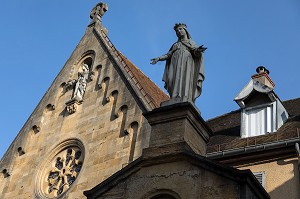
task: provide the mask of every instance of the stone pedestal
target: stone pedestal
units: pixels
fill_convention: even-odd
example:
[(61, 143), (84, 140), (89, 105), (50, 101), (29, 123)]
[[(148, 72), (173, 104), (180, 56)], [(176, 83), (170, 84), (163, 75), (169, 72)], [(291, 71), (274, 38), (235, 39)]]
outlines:
[(149, 148), (167, 146), (165, 145), (180, 143), (185, 143), (196, 153), (203, 156), (206, 154), (206, 145), (211, 135), (211, 131), (201, 116), (197, 108), (191, 103), (187, 102), (183, 102), (161, 107), (153, 110), (144, 114), (146, 118), (151, 126), (151, 134), (150, 139)]
[(83, 101), (79, 102), (79, 101), (75, 99), (72, 99), (67, 102), (66, 103), (66, 109), (70, 115), (71, 114), (72, 114), (76, 112), (77, 110), (78, 104), (79, 106), (82, 102)]

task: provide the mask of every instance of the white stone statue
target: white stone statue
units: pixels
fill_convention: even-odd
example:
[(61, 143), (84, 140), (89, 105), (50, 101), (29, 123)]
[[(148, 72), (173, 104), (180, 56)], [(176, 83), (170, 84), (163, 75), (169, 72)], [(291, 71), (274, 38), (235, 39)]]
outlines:
[(83, 101), (83, 97), (86, 89), (87, 83), (87, 81), (89, 77), (89, 67), (87, 64), (83, 64), (82, 68), (82, 72), (78, 72), (78, 79), (71, 80), (66, 84), (70, 87), (74, 86), (74, 89), (73, 94), (71, 100), (75, 100), (79, 102), (81, 102)]

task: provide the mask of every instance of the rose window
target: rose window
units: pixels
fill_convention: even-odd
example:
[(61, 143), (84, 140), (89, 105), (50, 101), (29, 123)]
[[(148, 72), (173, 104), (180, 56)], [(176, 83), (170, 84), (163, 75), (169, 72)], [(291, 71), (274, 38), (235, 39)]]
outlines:
[(43, 186), (46, 188), (45, 192), (47, 196), (48, 197), (52, 198), (60, 196), (63, 193), (73, 184), (77, 177), (82, 167), (83, 161), (83, 157), (82, 153), (80, 149), (76, 147), (70, 147), (61, 152), (57, 155), (55, 157), (52, 162), (51, 167), (48, 171), (46, 176), (47, 186)]

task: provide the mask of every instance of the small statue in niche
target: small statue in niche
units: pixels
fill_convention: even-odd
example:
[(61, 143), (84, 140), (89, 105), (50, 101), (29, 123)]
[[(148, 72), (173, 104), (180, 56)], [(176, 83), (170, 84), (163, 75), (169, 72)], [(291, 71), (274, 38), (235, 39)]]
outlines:
[(71, 100), (69, 101), (74, 101), (81, 102), (83, 101), (83, 97), (85, 93), (87, 84), (87, 80), (89, 79), (89, 67), (87, 64), (83, 64), (82, 68), (82, 72), (78, 72), (78, 79), (71, 80), (67, 83), (67, 87), (70, 87), (68, 88), (74, 87), (74, 89)]
[(165, 88), (168, 92), (170, 96), (172, 103), (188, 101), (195, 103), (196, 98), (200, 96), (202, 89), (202, 83), (204, 80), (204, 73), (203, 54), (206, 49), (203, 45), (197, 47), (195, 43), (192, 39), (188, 31), (186, 25), (182, 23), (177, 23), (179, 24), (175, 24), (174, 29), (179, 40), (173, 44), (168, 53), (157, 58), (151, 59), (151, 64), (155, 64), (159, 61), (163, 61), (166, 60), (166, 64), (162, 80), (165, 82)]

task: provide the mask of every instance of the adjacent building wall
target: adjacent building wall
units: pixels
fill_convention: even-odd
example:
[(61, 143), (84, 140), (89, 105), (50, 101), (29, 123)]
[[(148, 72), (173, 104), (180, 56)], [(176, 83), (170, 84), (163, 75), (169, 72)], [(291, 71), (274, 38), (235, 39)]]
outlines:
[(251, 165), (243, 166), (237, 166), (237, 168), (242, 169), (249, 169), (253, 172), (265, 172), (265, 188), (268, 193), (272, 199), (280, 199), (287, 198), (292, 199), (300, 198), (300, 191), (299, 189), (300, 183), (299, 179), (298, 160), (297, 158), (290, 158), (288, 159), (282, 159), (270, 161), (259, 163), (255, 163)]

